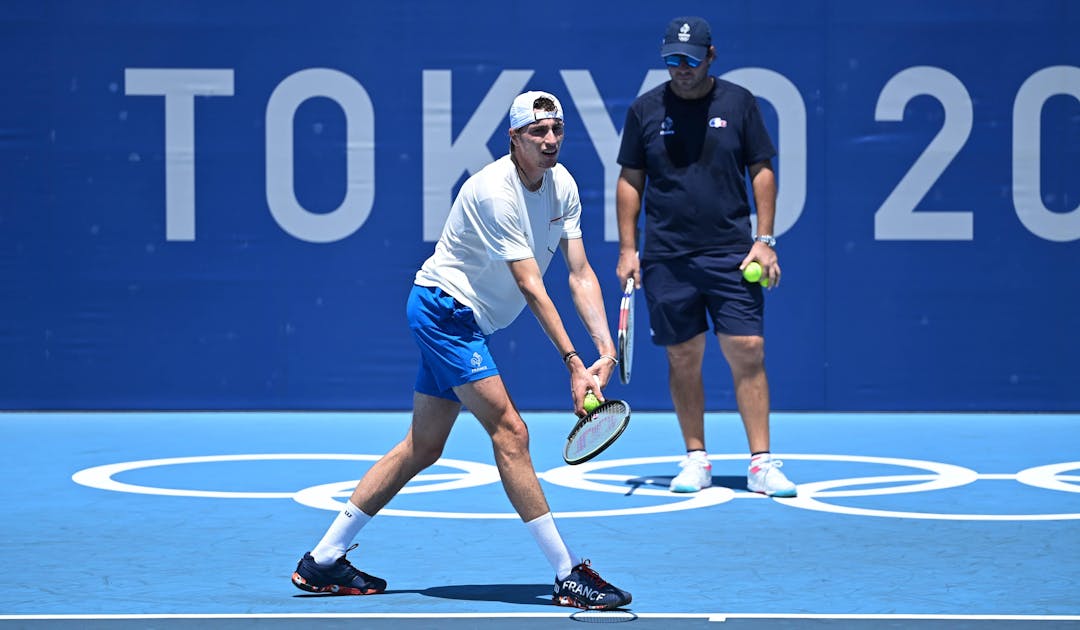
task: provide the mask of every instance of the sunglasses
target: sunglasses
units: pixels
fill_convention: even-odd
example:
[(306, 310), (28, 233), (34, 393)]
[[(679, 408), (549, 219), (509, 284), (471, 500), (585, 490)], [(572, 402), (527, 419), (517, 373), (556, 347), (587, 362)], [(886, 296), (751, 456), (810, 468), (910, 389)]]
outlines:
[(702, 62), (686, 55), (680, 54), (673, 54), (664, 57), (664, 60), (667, 66), (676, 67), (680, 66), (681, 62), (685, 61), (690, 68), (697, 68)]

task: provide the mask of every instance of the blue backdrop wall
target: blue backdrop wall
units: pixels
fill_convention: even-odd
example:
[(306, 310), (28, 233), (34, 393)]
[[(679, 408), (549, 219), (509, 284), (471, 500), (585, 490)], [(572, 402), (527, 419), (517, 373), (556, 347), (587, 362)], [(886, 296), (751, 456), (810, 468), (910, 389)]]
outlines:
[[(416, 356), (404, 319), (404, 303), (414, 271), (430, 251), (457, 186), (469, 174), (506, 151), (507, 104), (522, 89), (553, 90), (566, 106), (568, 132), (562, 159), (581, 185), (587, 246), (606, 293), (613, 325), (617, 306), (613, 188), (619, 132), (631, 99), (665, 77), (657, 48), (665, 23), (679, 13), (708, 17), (720, 58), (712, 69), (757, 93), (780, 152), (778, 234), (784, 281), (767, 299), (767, 346), (774, 407), (785, 410), (1080, 410), (1076, 286), (1080, 256), (1080, 5), (1069, 0), (876, 2), (833, 0), (763, 3), (744, 0), (662, 3), (628, 0), (559, 5), (495, 2), (184, 2), (17, 0), (0, 3), (0, 406), (9, 409), (408, 409)], [(568, 409), (566, 371), (527, 311), (494, 341), (496, 354), (521, 408)], [(642, 409), (669, 409), (662, 351), (640, 342), (633, 384), (608, 390)], [(709, 408), (732, 408), (730, 377), (712, 343)], [(546, 277), (557, 302), (569, 310), (564, 265), (556, 260)], [(590, 347), (570, 309), (566, 316), (579, 347)], [(638, 339), (647, 340), (647, 317), (638, 320)]]

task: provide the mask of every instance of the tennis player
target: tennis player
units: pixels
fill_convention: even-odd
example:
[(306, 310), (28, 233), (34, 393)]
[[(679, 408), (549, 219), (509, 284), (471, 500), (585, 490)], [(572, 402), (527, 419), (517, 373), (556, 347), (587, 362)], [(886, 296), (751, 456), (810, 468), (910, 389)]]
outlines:
[[(293, 584), (305, 591), (355, 595), (381, 593), (387, 581), (357, 570), (345, 557), (359, 531), (416, 475), (438, 460), (463, 403), (491, 436), (496, 466), (508, 497), (555, 572), (553, 600), (556, 604), (588, 609), (614, 609), (631, 603), (631, 594), (604, 581), (585, 559), (570, 550), (557, 528), (530, 458), (528, 429), (510, 397), (486, 342), (488, 336), (512, 323), (527, 304), (554, 345), (568, 370), (575, 413), (584, 416), (583, 400), (587, 390), (607, 384), (617, 363), (599, 284), (585, 253), (580, 226), (581, 207), (576, 181), (557, 160), (564, 137), (563, 109), (555, 96), (544, 92), (526, 92), (515, 98), (510, 109), (510, 152), (469, 178), (458, 193), (434, 252), (419, 269), (407, 305), (407, 317), (421, 356), (415, 387), (412, 425), (404, 439), (365, 473), (347, 503), (317, 545), (302, 557), (292, 577)], [(542, 277), (556, 249), (561, 250), (569, 271), (569, 286), (578, 315), (596, 345), (599, 358), (588, 366), (574, 349), (559, 314), (547, 292)]]

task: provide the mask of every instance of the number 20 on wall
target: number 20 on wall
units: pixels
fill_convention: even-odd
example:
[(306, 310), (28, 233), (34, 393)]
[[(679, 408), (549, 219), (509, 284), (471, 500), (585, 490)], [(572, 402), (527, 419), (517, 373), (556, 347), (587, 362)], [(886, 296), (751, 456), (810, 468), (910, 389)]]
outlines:
[[(940, 102), (944, 111), (944, 121), (940, 130), (876, 212), (874, 229), (876, 240), (973, 240), (973, 213), (968, 211), (915, 212), (915, 208), (959, 152), (969, 137), (973, 123), (973, 103), (962, 82), (952, 74), (940, 68), (921, 66), (905, 69), (891, 78), (882, 89), (877, 102), (875, 121), (902, 121), (907, 103), (919, 96), (931, 96)], [(1070, 95), (1080, 101), (1080, 68), (1069, 66), (1056, 66), (1043, 69), (1030, 76), (1019, 88), (1013, 106), (1012, 129), (1012, 197), (1016, 214), (1022, 224), (1036, 236), (1051, 241), (1066, 242), (1080, 239), (1080, 206), (1064, 213), (1055, 212), (1044, 205), (1041, 190), (1041, 113), (1046, 100), (1057, 95)]]

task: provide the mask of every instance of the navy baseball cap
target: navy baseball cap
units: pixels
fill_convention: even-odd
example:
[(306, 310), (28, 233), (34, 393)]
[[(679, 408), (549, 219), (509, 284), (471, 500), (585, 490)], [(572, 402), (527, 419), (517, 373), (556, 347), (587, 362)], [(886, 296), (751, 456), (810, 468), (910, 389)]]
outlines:
[(708, 50), (711, 45), (711, 30), (707, 21), (703, 18), (690, 16), (676, 18), (669, 23), (662, 41), (661, 57), (677, 54), (685, 55), (697, 61), (703, 61), (707, 56)]

